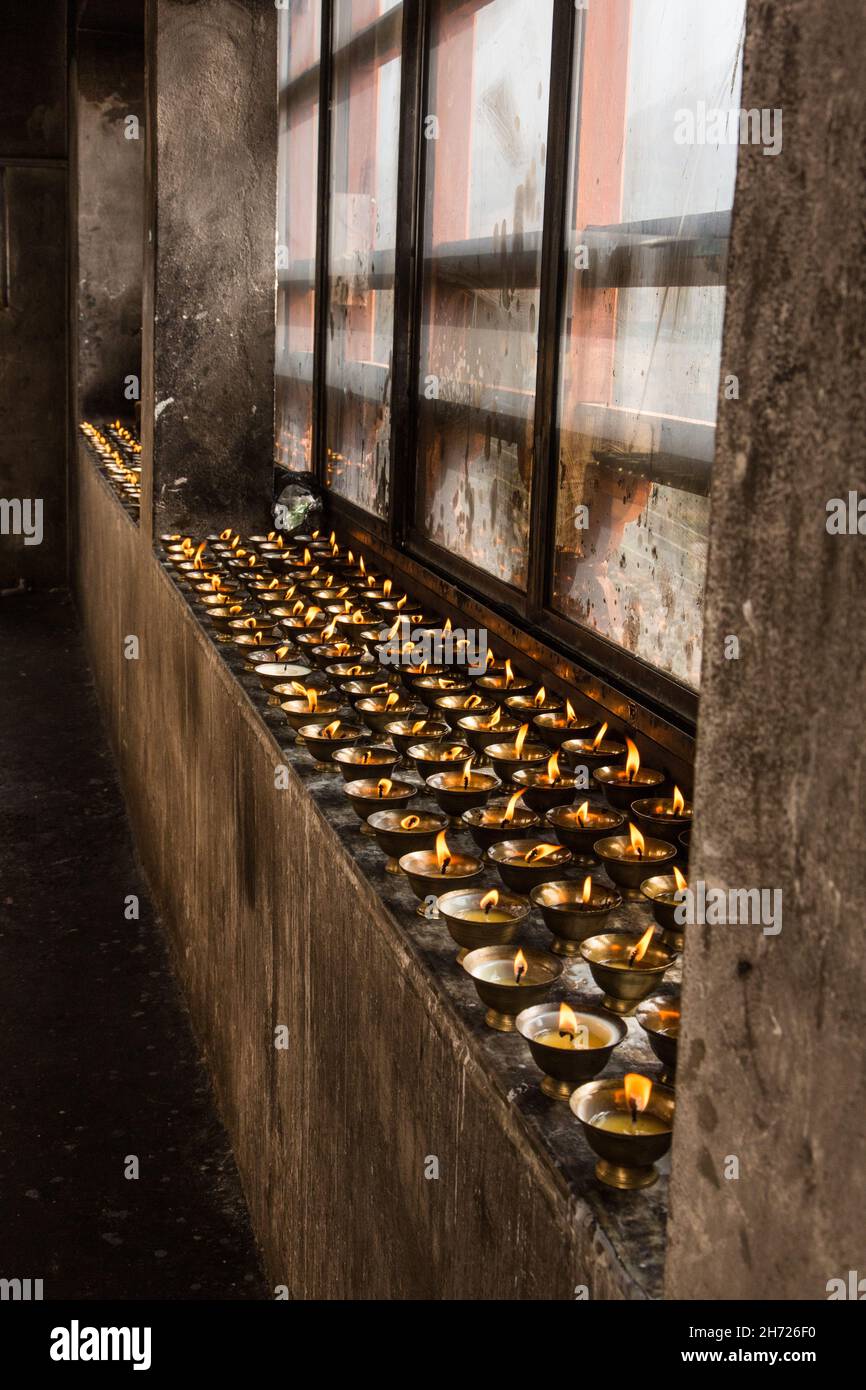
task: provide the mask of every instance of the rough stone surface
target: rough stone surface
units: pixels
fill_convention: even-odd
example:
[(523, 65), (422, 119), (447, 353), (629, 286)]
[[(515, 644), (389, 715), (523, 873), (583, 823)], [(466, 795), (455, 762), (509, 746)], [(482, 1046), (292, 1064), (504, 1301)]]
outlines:
[[(488, 1031), (473, 986), (455, 963), (453, 945), (440, 926), (419, 919), (408, 884), (385, 873), (383, 856), (364, 836), (336, 780), (317, 771), (304, 752), (287, 744), (285, 724), (268, 725), (265, 696), (205, 630), (167, 572), (136, 544), (136, 534), (100, 476), (82, 458), (80, 468), (82, 535), (100, 538), (79, 557), (79, 601), (143, 862), (171, 929), (175, 960), (213, 1076), (272, 1282), (287, 1284), (293, 1297), (572, 1298), (583, 1283), (594, 1299), (659, 1297), (664, 1253), (667, 1177), (649, 1192), (624, 1195), (603, 1190), (594, 1178), (592, 1157), (567, 1106), (544, 1099), (524, 1042)], [(632, 1020), (628, 1039), (609, 1067), (659, 1072)], [(583, 968), (571, 966), (561, 992), (599, 998)], [(124, 661), (121, 638), (132, 631), (141, 637), (141, 659)], [(439, 1158), (440, 1180), (424, 1180), (426, 1156)], [(275, 789), (274, 767), (289, 766), (289, 788)], [(289, 1049), (274, 1048), (274, 1028), (288, 1026)], [(527, 935), (538, 946), (550, 941), (539, 923)]]
[(146, 248), (143, 353), (142, 440), (146, 462), (142, 515), (147, 529), (152, 515), (154, 531), (188, 529), (223, 511), (243, 526), (272, 492), (275, 271), (274, 230), (276, 187), (276, 8), (257, 0), (153, 0), (148, 7), (148, 52), (149, 228)]
[(62, 582), (66, 571), (66, 59), (66, 0), (36, 0), (26, 5), (5, 4), (0, 13), (0, 54), (3, 58), (0, 91), (0, 498), (42, 500), (44, 534), (41, 544), (25, 544), (23, 535), (0, 535), (0, 587), (21, 578), (41, 585)]
[[(78, 261), (77, 276), (77, 419), (134, 415), (136, 399), (126, 396), (126, 378), (132, 374), (140, 380), (144, 213), (144, 152), (145, 148), (143, 36), (83, 30), (78, 37), (77, 56), (78, 91), (76, 104)], [(126, 138), (135, 129), (126, 123), (131, 116), (139, 120), (138, 138)]]
[[(268, 1297), (233, 1158), (169, 963), (163, 936), (133, 852), (130, 832), (71, 603), (58, 595), (26, 595), (0, 600), (0, 759), (3, 769), (3, 822), (0, 842), (0, 1014), (4, 1023), (0, 1082), (0, 1220), (3, 1277), (42, 1278), (45, 1299), (240, 1299)], [(126, 917), (129, 894), (138, 897), (138, 919)], [(130, 1154), (139, 1160), (139, 1177), (125, 1177)]]
[[(863, 439), (866, 385), (863, 367), (866, 195), (861, 169), (866, 122), (866, 32), (860, 0), (818, 6), (807, 0), (749, 4), (743, 105), (784, 111), (784, 148), (779, 158), (766, 158), (758, 147), (740, 149), (723, 370), (740, 375), (741, 400), (722, 403), (715, 470), (691, 876), (715, 886), (781, 888), (784, 929), (773, 937), (750, 925), (689, 929), (685, 955), (684, 1024), (674, 1147), (667, 1291), (671, 1297), (786, 1299), (825, 1298), (827, 1280), (862, 1268), (866, 1199), (862, 1170), (866, 1128), (864, 1037), (866, 870), (863, 835), (866, 680), (866, 537), (827, 535), (826, 503), (853, 490), (866, 497)], [(740, 638), (739, 660), (724, 659), (727, 635)], [(723, 1176), (728, 1154), (740, 1160), (737, 1181)]]

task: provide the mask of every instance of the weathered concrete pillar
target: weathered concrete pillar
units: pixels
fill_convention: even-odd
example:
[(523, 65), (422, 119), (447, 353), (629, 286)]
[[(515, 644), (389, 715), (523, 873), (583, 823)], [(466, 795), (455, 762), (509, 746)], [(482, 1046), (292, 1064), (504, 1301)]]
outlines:
[(778, 0), (773, 5), (749, 2), (743, 106), (783, 109), (783, 150), (769, 158), (757, 146), (740, 149), (723, 369), (740, 377), (741, 400), (722, 403), (715, 473), (691, 879), (726, 888), (781, 888), (783, 930), (766, 936), (760, 926), (688, 926), (667, 1280), (670, 1298), (826, 1298), (828, 1280), (864, 1266), (866, 1103), (864, 1052), (866, 849), (863, 825), (866, 692), (866, 536), (827, 534), (827, 502), (853, 491), (866, 498), (863, 228), (866, 212), (861, 153), (866, 132), (866, 37), (860, 0)]
[(259, 0), (148, 0), (146, 15), (149, 234), (146, 241), (142, 389), (143, 478), (142, 525), (157, 532), (178, 527), (202, 530), (228, 516), (239, 526), (262, 525), (272, 477), (275, 265), (276, 81), (276, 7)]

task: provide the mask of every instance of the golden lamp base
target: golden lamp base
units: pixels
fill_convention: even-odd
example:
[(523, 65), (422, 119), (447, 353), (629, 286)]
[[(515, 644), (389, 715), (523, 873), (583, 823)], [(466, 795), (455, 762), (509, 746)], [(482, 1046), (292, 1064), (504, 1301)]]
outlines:
[(359, 828), (359, 834), (369, 837), (374, 837), (374, 832), (365, 821), (362, 821)]
[(485, 1015), (485, 1022), (487, 1026), (494, 1030), (506, 1033), (514, 1032), (516, 1028), (514, 1016), (502, 1013), (489, 1007)]
[(658, 1181), (659, 1173), (653, 1166), (631, 1167), (615, 1164), (600, 1158), (595, 1167), (596, 1177), (605, 1184), (619, 1190), (628, 1191), (648, 1188)]
[(570, 1100), (574, 1085), (563, 1081), (559, 1081), (552, 1077), (546, 1075), (540, 1085), (541, 1091), (549, 1098), (566, 1102)]
[(580, 943), (561, 938), (555, 937), (549, 949), (558, 956), (570, 958), (574, 958), (580, 955)]
[(605, 993), (602, 1000), (602, 1007), (606, 1010), (619, 1016), (628, 1016), (634, 1013), (642, 1001), (639, 999), (630, 1000), (626, 999), (618, 999)]
[(396, 875), (402, 872), (400, 868), (398, 859), (390, 856), (386, 861), (385, 869), (387, 873)]

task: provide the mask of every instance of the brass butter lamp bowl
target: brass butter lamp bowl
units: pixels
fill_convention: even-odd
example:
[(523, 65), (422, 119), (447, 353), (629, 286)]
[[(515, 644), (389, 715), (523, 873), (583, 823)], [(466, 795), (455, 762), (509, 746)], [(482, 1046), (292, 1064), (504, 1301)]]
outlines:
[(671, 1143), (675, 1105), (674, 1092), (668, 1087), (641, 1077), (636, 1078), (651, 1087), (644, 1109), (634, 1112), (628, 1101), (625, 1088), (627, 1077), (591, 1081), (578, 1088), (570, 1098), (571, 1109), (581, 1124), (587, 1142), (597, 1156), (596, 1175), (602, 1183), (622, 1191), (638, 1190), (655, 1184), (659, 1175), (654, 1165), (668, 1152)]

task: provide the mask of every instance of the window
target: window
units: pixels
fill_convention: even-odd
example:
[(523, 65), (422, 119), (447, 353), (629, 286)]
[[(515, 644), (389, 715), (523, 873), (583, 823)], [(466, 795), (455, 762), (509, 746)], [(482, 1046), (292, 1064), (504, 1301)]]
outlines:
[[(424, 6), (387, 0), (293, 0), (283, 24), (281, 91), (281, 235), (288, 257), (279, 279), (278, 413), (280, 457), (291, 466), (315, 467), (333, 502), (352, 524), (505, 610), (541, 640), (579, 653), (582, 664), (693, 718), (700, 672), (703, 592), (736, 144), (712, 139), (682, 143), (678, 123), (683, 111), (738, 109), (745, 0), (665, 0), (665, 4), (615, 0), (585, 7), (545, 0), (429, 0)], [(319, 91), (328, 93), (329, 119), (318, 130)], [(319, 72), (319, 44), (329, 57)]]
[(553, 603), (565, 614), (691, 686), (698, 686), (710, 486), (724, 307), (725, 268), (736, 161), (734, 145), (676, 144), (677, 110), (738, 106), (739, 54), (744, 22), (744, 0), (715, 0), (711, 6), (671, 0), (662, 6), (607, 0), (605, 6), (590, 6), (576, 32), (575, 67), (580, 75), (571, 139), (566, 249), (567, 271), (560, 355), (559, 434)]
[(309, 470), (313, 465), (313, 368), (315, 295), (317, 178), (318, 167), (321, 7), (317, 0), (295, 0), (279, 14), (279, 139), (277, 227), (277, 303), (275, 421), (276, 462), (290, 469)]
[(425, 137), (424, 254), (419, 377), (416, 524), (425, 537), (507, 583), (525, 589), (527, 577), (533, 427), (552, 14), (552, 0), (495, 0), (457, 4), (439, 0), (432, 7)]
[(331, 121), (329, 199), (328, 308), (325, 373), (326, 409), (326, 482), (337, 494), (379, 517), (387, 517), (390, 456), (390, 410), (397, 203), (397, 163), (400, 108), (402, 5), (380, 0), (336, 0), (332, 7)]

